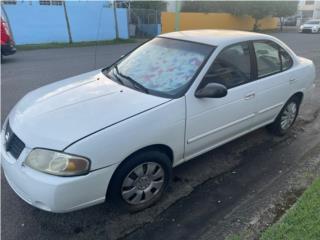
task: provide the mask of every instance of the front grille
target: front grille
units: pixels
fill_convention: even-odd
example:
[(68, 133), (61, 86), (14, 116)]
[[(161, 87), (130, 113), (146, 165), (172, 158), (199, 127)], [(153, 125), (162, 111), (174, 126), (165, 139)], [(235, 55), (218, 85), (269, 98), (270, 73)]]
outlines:
[(301, 31), (304, 33), (311, 33), (312, 31), (312, 29), (306, 29), (306, 28)]
[(11, 129), (11, 128), (8, 122), (7, 127), (5, 133), (5, 138), (6, 144), (5, 142), (6, 151), (10, 153), (15, 159), (19, 159), (18, 158), (25, 147), (25, 144), (15, 135)]

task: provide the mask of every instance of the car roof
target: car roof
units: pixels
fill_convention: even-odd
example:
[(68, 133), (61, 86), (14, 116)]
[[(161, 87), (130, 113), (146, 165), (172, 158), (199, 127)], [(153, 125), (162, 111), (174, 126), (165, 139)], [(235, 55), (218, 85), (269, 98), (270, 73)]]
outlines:
[(201, 30), (191, 30), (174, 32), (162, 34), (161, 33), (160, 37), (165, 37), (174, 39), (190, 41), (217, 46), (230, 44), (238, 42), (253, 40), (261, 40), (266, 39), (271, 40), (274, 38), (269, 35), (251, 32), (244, 31), (230, 30), (220, 30), (205, 29)]

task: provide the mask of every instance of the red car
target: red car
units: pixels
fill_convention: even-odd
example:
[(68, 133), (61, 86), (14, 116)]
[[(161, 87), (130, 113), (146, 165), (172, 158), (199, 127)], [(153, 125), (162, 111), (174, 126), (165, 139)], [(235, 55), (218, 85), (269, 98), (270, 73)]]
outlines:
[(1, 17), (1, 57), (13, 54), (16, 52), (15, 43), (14, 41), (8, 25), (6, 21), (5, 21), (3, 17)]

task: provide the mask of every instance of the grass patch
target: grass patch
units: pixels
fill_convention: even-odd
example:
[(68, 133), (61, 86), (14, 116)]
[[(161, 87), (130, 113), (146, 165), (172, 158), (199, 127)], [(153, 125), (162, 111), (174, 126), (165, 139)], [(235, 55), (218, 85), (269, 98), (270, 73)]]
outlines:
[(287, 213), (275, 224), (266, 230), (262, 235), (260, 239), (263, 240), (277, 240), (281, 239), (286, 240), (295, 240), (308, 239), (313, 240), (320, 239), (320, 179), (318, 179), (309, 187), (293, 207), (287, 211)]
[(97, 41), (88, 41), (72, 43), (71, 44), (67, 43), (59, 43), (55, 42), (42, 44), (32, 44), (18, 45), (16, 46), (17, 50), (31, 50), (40, 49), (59, 48), (67, 48), (78, 47), (97, 46), (119, 44), (133, 43), (137, 43), (135, 39), (115, 39), (117, 40)]
[(250, 235), (250, 232), (248, 230), (244, 230), (246, 231), (243, 231), (239, 233), (229, 235), (224, 239), (227, 240), (241, 240), (248, 239)]
[(233, 234), (235, 235), (231, 235), (225, 238), (227, 239), (224, 240), (243, 240), (243, 238), (239, 235)]

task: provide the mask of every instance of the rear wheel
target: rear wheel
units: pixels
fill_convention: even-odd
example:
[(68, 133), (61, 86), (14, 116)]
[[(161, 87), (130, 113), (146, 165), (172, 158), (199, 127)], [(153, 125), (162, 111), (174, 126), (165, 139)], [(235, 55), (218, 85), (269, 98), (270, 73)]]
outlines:
[(294, 96), (295, 97), (290, 98), (287, 102), (274, 122), (270, 125), (268, 127), (269, 130), (276, 135), (281, 136), (285, 135), (287, 133), (294, 123), (298, 115), (300, 106), (300, 100), (298, 97)]
[(151, 206), (157, 201), (158, 201), (170, 182), (171, 176), (171, 162), (169, 158), (166, 154), (159, 151), (150, 150), (136, 154), (125, 161), (117, 170), (111, 181), (109, 192), (114, 204), (118, 206), (120, 209), (124, 209), (131, 212), (139, 211)]

